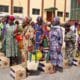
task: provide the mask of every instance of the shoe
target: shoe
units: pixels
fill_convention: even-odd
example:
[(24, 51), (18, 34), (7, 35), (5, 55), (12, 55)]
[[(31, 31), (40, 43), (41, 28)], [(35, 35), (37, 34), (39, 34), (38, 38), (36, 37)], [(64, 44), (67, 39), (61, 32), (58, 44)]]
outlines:
[(58, 65), (57, 70), (57, 71), (62, 72), (63, 72), (63, 67), (59, 67)]

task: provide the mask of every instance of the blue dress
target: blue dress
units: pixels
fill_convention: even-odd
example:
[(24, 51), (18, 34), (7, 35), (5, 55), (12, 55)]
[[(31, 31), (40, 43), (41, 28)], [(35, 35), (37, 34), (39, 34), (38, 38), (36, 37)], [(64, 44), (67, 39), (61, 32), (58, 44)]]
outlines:
[(63, 65), (63, 56), (61, 50), (62, 45), (63, 41), (62, 28), (61, 30), (60, 26), (53, 26), (49, 34), (50, 44), (50, 59), (52, 64), (56, 66), (62, 67)]
[(36, 44), (35, 47), (37, 51), (40, 47), (41, 37), (43, 33), (43, 31), (41, 25), (36, 24), (34, 27), (34, 28), (36, 32)]

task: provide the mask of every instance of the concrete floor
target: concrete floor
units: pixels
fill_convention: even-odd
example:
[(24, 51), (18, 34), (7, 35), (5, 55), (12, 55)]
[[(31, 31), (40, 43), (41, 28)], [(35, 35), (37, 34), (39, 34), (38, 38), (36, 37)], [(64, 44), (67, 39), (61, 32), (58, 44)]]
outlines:
[[(54, 74), (49, 74), (41, 73), (37, 75), (32, 75), (27, 77), (25, 80), (80, 80), (80, 67), (76, 67), (74, 66), (68, 69), (65, 69), (62, 73), (58, 72)], [(0, 80), (12, 80), (9, 74), (9, 69), (0, 69)]]

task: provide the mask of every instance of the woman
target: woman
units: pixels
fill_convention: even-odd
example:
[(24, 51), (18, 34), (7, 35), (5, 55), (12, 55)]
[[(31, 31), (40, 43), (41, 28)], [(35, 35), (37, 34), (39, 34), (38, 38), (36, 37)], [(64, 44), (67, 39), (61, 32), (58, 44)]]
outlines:
[(16, 29), (16, 27), (14, 23), (15, 18), (13, 17), (15, 16), (9, 16), (8, 18), (8, 22), (5, 26), (5, 30), (4, 28), (5, 31), (3, 31), (4, 33), (3, 34), (4, 38), (3, 36), (3, 44), (4, 42), (3, 46), (4, 44), (4, 49), (3, 49), (5, 54), (9, 59), (10, 57), (10, 65), (12, 65), (16, 63), (17, 63), (17, 64), (21, 62), (21, 58), (18, 47), (17, 42), (14, 35), (16, 35), (14, 33)]
[[(25, 54), (32, 52), (34, 48), (34, 45), (32, 41), (34, 37), (34, 30), (30, 23), (30, 19), (28, 17), (24, 20), (23, 27), (24, 27), (22, 35), (23, 35), (23, 39), (24, 51)], [(28, 57), (28, 56), (27, 55), (27, 57)], [(26, 60), (26, 59), (25, 58), (25, 60)]]
[(42, 28), (43, 24), (43, 19), (40, 17), (38, 17), (37, 20), (37, 25), (36, 23), (34, 27), (35, 31), (35, 36), (36, 34), (35, 39), (36, 43), (35, 47), (37, 48), (34, 49), (39, 50), (40, 48), (40, 47), (42, 39), (43, 32)]
[(62, 30), (60, 26), (60, 21), (58, 17), (54, 18), (54, 24), (50, 25), (52, 26), (51, 29), (50, 34), (49, 32), (50, 46), (50, 59), (53, 66), (53, 72), (52, 73), (56, 72), (57, 70), (62, 71), (63, 71), (63, 56), (61, 51), (63, 40)]
[(71, 29), (70, 31), (70, 26), (71, 25), (67, 24), (65, 26), (65, 59), (69, 60), (68, 61), (68, 65), (71, 66), (73, 64), (74, 54), (75, 46), (76, 38), (75, 34)]

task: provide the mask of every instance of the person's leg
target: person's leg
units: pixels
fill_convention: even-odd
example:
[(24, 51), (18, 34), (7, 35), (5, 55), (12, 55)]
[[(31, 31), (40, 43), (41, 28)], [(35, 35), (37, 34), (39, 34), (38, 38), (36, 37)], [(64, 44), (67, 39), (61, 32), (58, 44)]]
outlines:
[[(57, 62), (57, 59), (55, 58), (53, 54), (50, 54), (50, 61), (53, 66), (53, 71), (51, 71), (51, 74), (56, 72), (57, 63), (56, 65)], [(50, 52), (52, 53), (52, 51)]]
[(57, 69), (58, 71), (63, 72), (63, 56), (61, 52), (59, 55), (58, 53), (57, 65)]
[(15, 57), (11, 57), (13, 56), (9, 57), (10, 61), (10, 66), (14, 65), (15, 63)]

